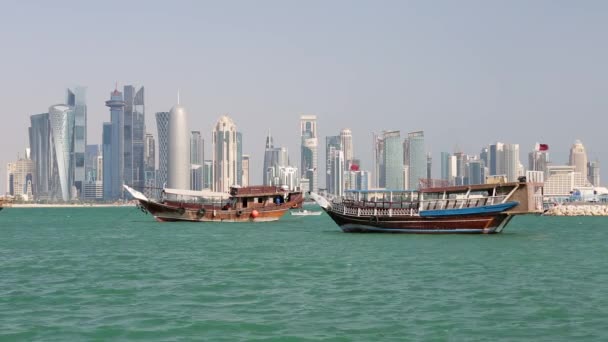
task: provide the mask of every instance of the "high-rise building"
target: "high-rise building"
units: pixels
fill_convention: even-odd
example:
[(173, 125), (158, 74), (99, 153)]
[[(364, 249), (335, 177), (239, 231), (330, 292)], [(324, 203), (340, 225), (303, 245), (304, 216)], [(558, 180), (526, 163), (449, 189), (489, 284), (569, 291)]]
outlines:
[(424, 142), (424, 131), (418, 131), (409, 133), (408, 132), (409, 150), (409, 189), (419, 189), (419, 185), (420, 179), (423, 179), (427, 177), (427, 171), (426, 156)]
[(156, 116), (158, 144), (158, 170), (156, 176), (156, 186), (159, 188), (164, 188), (167, 184), (167, 178), (169, 159), (168, 139), (169, 133), (169, 112), (157, 112)]
[(244, 188), (249, 186), (249, 168), (250, 156), (248, 155), (242, 155), (242, 175), (241, 184)]
[(135, 87), (127, 84), (124, 88), (124, 140), (123, 161), (124, 169), (123, 174), (124, 180), (124, 184), (128, 184), (138, 189), (143, 188), (145, 179), (144, 156), (145, 118), (144, 91), (144, 87), (139, 88), (137, 92)]
[(25, 158), (18, 158), (17, 162), (7, 164), (7, 190), (10, 195), (18, 197), (22, 200), (26, 201), (30, 201), (34, 199), (33, 192), (33, 182), (35, 170), (34, 169), (34, 163), (30, 157), (30, 150), (27, 148)]
[(212, 189), (213, 183), (213, 161), (211, 160), (205, 160), (203, 166), (203, 189)]
[(282, 167), (287, 167), (289, 164), (288, 150), (283, 147), (275, 147), (273, 139), (269, 130), (266, 140), (264, 156), (263, 177), (263, 185), (279, 185), (280, 181), (280, 174), (279, 169)]
[(243, 168), (242, 167), (242, 155), (243, 155), (242, 151), (243, 147), (242, 138), (242, 133), (237, 131), (236, 135), (237, 143), (237, 151), (236, 168), (237, 173), (236, 171), (237, 178), (236, 176), (235, 184), (240, 185), (242, 185)]
[(200, 131), (192, 131), (190, 137), (190, 159), (191, 169), (190, 190), (203, 190), (203, 171), (204, 153), (204, 149), (203, 140)]
[[(485, 167), (488, 167), (489, 165), (489, 150), (487, 147), (483, 147), (480, 152), (479, 156), (480, 160), (484, 163)], [(485, 183), (485, 180), (484, 181)]]
[(86, 93), (86, 88), (82, 87), (76, 87), (73, 89), (67, 89), (67, 105), (71, 107), (74, 113), (72, 157), (70, 161), (73, 165), (71, 167), (73, 173), (72, 184), (76, 189), (76, 198), (83, 198), (84, 183), (86, 179), (85, 156), (85, 152), (87, 141), (87, 116)]
[(587, 170), (588, 168), (588, 179), (591, 184), (596, 187), (600, 187), (600, 166), (599, 161), (595, 160), (597, 161), (590, 161), (589, 160)]
[(278, 173), (279, 177), (278, 185), (283, 186), (287, 186), (291, 190), (295, 190), (301, 185), (299, 175), (298, 168), (290, 166), (280, 166)]
[(152, 196), (156, 195), (157, 191), (156, 176), (156, 159), (155, 155), (156, 147), (154, 136), (151, 134), (147, 133), (145, 137), (144, 146), (144, 152), (145, 188), (145, 194)]
[[(125, 140), (124, 113), (125, 103), (123, 99), (123, 94), (116, 89), (111, 94), (110, 100), (106, 101), (106, 106), (110, 108), (111, 118), (110, 126), (104, 125), (104, 176), (103, 191), (105, 200), (114, 200), (119, 199), (122, 195), (122, 187), (124, 179), (124, 162)], [(106, 130), (109, 126), (111, 129), (109, 141), (105, 141), (106, 135)], [(105, 146), (110, 146), (107, 152)]]
[(49, 117), (48, 113), (34, 115), (30, 116), (31, 126), (29, 129), (29, 140), (31, 157), (34, 163), (34, 173), (33, 188), (34, 196), (38, 199), (49, 199), (51, 195), (51, 185), (53, 166), (53, 147), (51, 143), (51, 133)]
[(490, 175), (505, 175), (505, 170), (503, 165), (504, 159), (504, 144), (499, 142), (495, 143), (497, 144), (490, 145), (489, 152), (489, 167)]
[(503, 161), (504, 173), (507, 177), (507, 181), (512, 182), (517, 181), (520, 174), (519, 169), (520, 164), (519, 153), (519, 144), (504, 144), (503, 149), (504, 163)]
[(341, 149), (344, 154), (344, 170), (348, 170), (351, 163), (354, 157), (353, 150), (353, 142), (352, 133), (350, 129), (346, 128), (340, 132), (340, 141)]
[[(403, 144), (400, 137), (400, 131), (383, 131), (384, 149), (384, 155), (383, 159), (385, 164), (385, 171), (384, 178), (386, 183), (385, 188), (392, 190), (404, 190), (403, 167), (404, 167), (403, 154)], [(411, 172), (411, 166), (410, 168), (410, 174)], [(424, 159), (423, 163), (425, 163)]]
[(263, 185), (271, 185), (271, 181), (268, 176), (268, 170), (272, 167), (273, 163), (274, 156), (273, 152), (274, 148), (274, 144), (270, 129), (266, 138), (264, 158), (263, 167)]
[(102, 140), (102, 162), (103, 164), (101, 168), (102, 172), (101, 171), (102, 176), (101, 179), (102, 183), (103, 195), (103, 200), (114, 200), (118, 197), (114, 197), (113, 186), (113, 182), (110, 178), (115, 167), (116, 166), (111, 163), (113, 155), (112, 152), (112, 146), (113, 148), (112, 139), (113, 127), (112, 123), (105, 122), (103, 123)]
[(444, 180), (449, 180), (450, 173), (449, 172), (449, 165), (450, 153), (448, 152), (441, 152), (441, 179)]
[(85, 149), (85, 182), (94, 181), (97, 179), (97, 158), (102, 152), (99, 145), (87, 145)]
[(576, 140), (572, 146), (570, 150), (569, 165), (574, 166), (575, 168), (575, 172), (579, 172), (583, 175), (588, 175), (587, 165), (588, 159), (587, 161), (587, 156), (586, 151), (584, 146), (580, 140)]
[(430, 152), (429, 153), (428, 151), (426, 160), (427, 160), (426, 174), (427, 180), (429, 183), (429, 185), (432, 178), (432, 156)]
[(55, 160), (57, 168), (58, 181), (58, 188), (62, 201), (68, 201), (72, 199), (72, 184), (73, 177), (71, 157), (72, 155), (74, 113), (73, 108), (67, 105), (61, 104), (49, 107), (49, 117), (51, 128), (52, 143), (54, 147)]
[(326, 152), (326, 189), (328, 193), (333, 194), (335, 186), (334, 181), (335, 178), (333, 174), (334, 170), (333, 160), (334, 151), (338, 150), (342, 150), (341, 140), (341, 136), (326, 136), (326, 144), (325, 148)]
[(342, 150), (332, 150), (331, 158), (332, 160), (332, 184), (333, 182), (332, 194), (335, 196), (342, 196), (344, 191), (344, 158), (344, 154)]
[(540, 171), (545, 172), (547, 171), (547, 167), (549, 163), (549, 155), (548, 151), (535, 150), (529, 153), (528, 158), (528, 169), (531, 171)]
[(385, 156), (384, 151), (385, 147), (384, 134), (380, 134), (372, 133), (374, 147), (373, 151), (374, 163), (374, 179), (375, 181), (374, 186), (380, 188), (386, 188), (385, 167)]
[(317, 120), (316, 115), (302, 115), (300, 118), (301, 146), (301, 161), (300, 170), (302, 178), (308, 179), (308, 189), (303, 189), (303, 191), (307, 191), (318, 192), (318, 160), (317, 149), (318, 145), (317, 130)]
[(477, 184), (481, 184), (485, 183), (485, 177), (483, 164), (483, 160), (469, 160), (467, 164), (468, 168), (467, 184), (472, 185)]
[(213, 191), (222, 192), (229, 192), (231, 186), (237, 184), (237, 132), (235, 122), (229, 117), (225, 115), (219, 118), (213, 130), (212, 136), (213, 176)]
[(187, 190), (190, 189), (190, 176), (191, 172), (190, 159), (190, 137), (188, 125), (188, 118), (185, 108), (178, 104), (172, 108), (169, 115), (168, 134), (168, 161), (167, 184), (167, 188)]

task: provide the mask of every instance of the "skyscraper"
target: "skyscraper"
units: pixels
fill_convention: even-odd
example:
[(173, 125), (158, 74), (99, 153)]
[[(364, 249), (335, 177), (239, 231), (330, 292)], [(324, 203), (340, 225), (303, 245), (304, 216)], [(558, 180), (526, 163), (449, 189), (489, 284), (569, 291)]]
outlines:
[(273, 139), (269, 130), (266, 140), (264, 156), (263, 177), (263, 185), (279, 185), (280, 181), (279, 169), (282, 167), (287, 167), (289, 163), (288, 150), (283, 147), (275, 147)]
[(353, 152), (353, 144), (352, 133), (350, 129), (346, 128), (340, 132), (340, 141), (341, 149), (344, 154), (344, 170), (348, 170), (351, 162), (354, 157)]
[(158, 188), (162, 188), (166, 186), (167, 182), (167, 177), (169, 160), (168, 159), (169, 151), (168, 147), (169, 123), (169, 112), (157, 112), (156, 116), (158, 139), (158, 147), (159, 153), (158, 170), (156, 176), (156, 185)]
[(300, 170), (302, 178), (308, 179), (308, 189), (303, 189), (303, 191), (309, 191), (318, 192), (318, 160), (317, 149), (318, 145), (317, 134), (317, 120), (316, 115), (301, 115), (300, 120), (301, 144), (301, 170)]
[(400, 190), (404, 189), (404, 185), (403, 168), (404, 164), (403, 157), (403, 144), (400, 137), (400, 131), (386, 131), (383, 133), (384, 147), (384, 151), (385, 173), (384, 177), (386, 182), (385, 187), (391, 190)]
[(71, 161), (74, 126), (74, 110), (69, 106), (63, 104), (59, 104), (49, 107), (49, 117), (51, 128), (51, 135), (55, 153), (60, 194), (63, 201), (68, 201), (72, 199), (72, 177), (71, 166), (73, 165)]
[(490, 145), (489, 152), (489, 167), (490, 175), (501, 175), (505, 174), (505, 170), (503, 165), (504, 159), (503, 150), (504, 152), (504, 144), (499, 142), (495, 143), (497, 144)]
[[(106, 106), (110, 108), (111, 118), (111, 134), (109, 144), (109, 154), (104, 150), (104, 200), (115, 200), (121, 197), (122, 191), (122, 186), (124, 179), (124, 153), (125, 149), (124, 142), (125, 133), (124, 126), (124, 112), (125, 104), (122, 93), (115, 89), (111, 94), (110, 100), (106, 101)], [(106, 127), (104, 124), (104, 138)], [(107, 143), (104, 140), (104, 145)]]
[(579, 172), (583, 175), (588, 175), (587, 164), (588, 161), (586, 151), (584, 146), (580, 140), (576, 140), (572, 146), (570, 150), (569, 165), (574, 166), (575, 168), (575, 172)]
[(34, 163), (34, 196), (38, 199), (48, 199), (51, 194), (51, 175), (53, 168), (53, 153), (51, 142), (51, 133), (49, 117), (48, 113), (34, 115), (30, 116), (31, 126), (29, 129), (29, 140), (31, 157)]
[(242, 133), (237, 131), (236, 135), (237, 141), (237, 160), (236, 158), (237, 165), (236, 167), (237, 171), (236, 173), (237, 175), (235, 184), (240, 185), (242, 185), (243, 168), (242, 167), (242, 155), (243, 155), (242, 151), (243, 147), (242, 138)]
[(344, 189), (344, 154), (342, 150), (335, 150), (335, 149), (331, 151), (332, 167), (332, 194), (335, 196), (342, 196)]
[(71, 167), (73, 174), (73, 185), (75, 186), (77, 193), (76, 197), (83, 198), (84, 183), (86, 178), (85, 157), (85, 152), (87, 141), (87, 116), (86, 93), (86, 88), (82, 87), (76, 87), (73, 89), (67, 89), (67, 105), (71, 107), (74, 113), (73, 142), (73, 154), (70, 162), (74, 164)]
[(449, 180), (449, 161), (450, 153), (448, 152), (441, 152), (441, 179), (444, 180)]
[(250, 156), (248, 155), (242, 155), (242, 177), (241, 184), (244, 188), (249, 186), (249, 166)]
[(203, 190), (203, 173), (204, 151), (203, 140), (200, 131), (192, 131), (190, 138), (190, 157), (191, 171), (190, 190)]
[(124, 88), (124, 103), (125, 101), (124, 113), (124, 183), (131, 185), (137, 189), (143, 188), (145, 179), (144, 153), (145, 121), (144, 87), (139, 88), (137, 92), (135, 87), (127, 84)]
[(528, 154), (528, 169), (531, 171), (538, 171), (547, 172), (547, 167), (549, 163), (549, 153), (545, 150), (541, 151), (541, 150), (536, 149)]
[(222, 192), (229, 192), (231, 186), (237, 184), (237, 134), (236, 125), (230, 117), (224, 115), (219, 118), (213, 130), (212, 136), (213, 174), (213, 191)]
[(520, 164), (519, 151), (519, 144), (505, 144), (503, 150), (504, 160), (504, 164), (503, 162), (505, 172), (504, 173), (507, 177), (507, 181), (514, 182), (518, 180), (519, 173), (518, 169)]
[(334, 159), (333, 157), (334, 151), (343, 149), (342, 148), (341, 136), (327, 136), (326, 139), (326, 184), (326, 188), (327, 192), (333, 194), (334, 192), (335, 185), (334, 183), (335, 177), (333, 173), (335, 169), (333, 163)]
[(595, 160), (597, 161), (589, 161), (588, 164), (588, 179), (591, 184), (596, 187), (600, 187), (600, 166), (599, 161)]
[(155, 140), (153, 134), (147, 133), (145, 137), (144, 150), (144, 168), (146, 172), (155, 171), (156, 167), (156, 160), (155, 153), (156, 147)]
[(203, 166), (203, 189), (212, 189), (213, 183), (213, 177), (212, 179), (213, 173), (213, 161), (211, 160), (205, 160)]
[(168, 161), (167, 184), (167, 188), (187, 190), (190, 189), (190, 176), (191, 172), (190, 159), (190, 136), (188, 126), (188, 118), (185, 108), (180, 105), (178, 100), (178, 104), (172, 108), (169, 115), (168, 134)]
[(385, 147), (384, 134), (380, 134), (372, 133), (374, 147), (373, 151), (374, 159), (374, 169), (375, 187), (384, 188), (386, 187), (385, 168), (385, 156), (384, 151)]
[(113, 124), (107, 122), (103, 123), (102, 140), (102, 157), (103, 155), (102, 164), (102, 175), (101, 179), (97, 179), (102, 181), (102, 191), (104, 200), (112, 200), (116, 199), (113, 187), (114, 185), (113, 180), (109, 179), (116, 166), (111, 163), (113, 157), (112, 150), (113, 145), (112, 142)]
[(484, 173), (483, 160), (469, 160), (467, 164), (468, 168), (468, 184), (472, 185), (477, 184), (481, 184), (485, 183), (485, 177)]
[(85, 149), (85, 181), (89, 182), (90, 181), (95, 181), (97, 177), (97, 158), (102, 152), (99, 145), (87, 145)]
[(419, 183), (420, 179), (425, 179), (427, 176), (427, 171), (426, 156), (424, 142), (424, 132), (421, 131), (408, 133), (409, 149), (409, 189), (419, 189)]

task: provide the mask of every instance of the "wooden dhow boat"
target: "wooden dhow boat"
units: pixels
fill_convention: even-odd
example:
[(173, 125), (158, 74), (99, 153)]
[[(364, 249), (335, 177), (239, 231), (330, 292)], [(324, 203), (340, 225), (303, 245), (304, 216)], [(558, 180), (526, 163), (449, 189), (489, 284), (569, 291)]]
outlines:
[(162, 193), (162, 200), (156, 201), (148, 198), (140, 192), (126, 185), (122, 186), (139, 202), (138, 206), (143, 212), (152, 214), (157, 221), (228, 222), (262, 222), (275, 221), (282, 217), (291, 208), (301, 208), (304, 197), (300, 191), (290, 191), (284, 187), (266, 186), (232, 187), (229, 193), (223, 193), (207, 191), (197, 191), (173, 189), (164, 189)]
[(485, 234), (500, 233), (515, 215), (537, 213), (542, 213), (542, 184), (522, 182), (431, 188), (415, 191), (370, 190), (362, 191), (347, 191), (345, 196), (330, 200), (311, 192), (311, 197), (321, 206), (344, 232), (421, 233), (481, 233)]

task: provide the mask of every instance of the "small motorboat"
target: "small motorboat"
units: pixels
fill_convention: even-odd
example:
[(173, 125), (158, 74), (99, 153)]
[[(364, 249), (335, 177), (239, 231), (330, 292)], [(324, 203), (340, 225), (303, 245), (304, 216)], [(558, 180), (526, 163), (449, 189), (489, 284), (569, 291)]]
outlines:
[(295, 211), (291, 211), (291, 215), (294, 216), (318, 216), (322, 214), (322, 211), (310, 211), (305, 209), (303, 210)]

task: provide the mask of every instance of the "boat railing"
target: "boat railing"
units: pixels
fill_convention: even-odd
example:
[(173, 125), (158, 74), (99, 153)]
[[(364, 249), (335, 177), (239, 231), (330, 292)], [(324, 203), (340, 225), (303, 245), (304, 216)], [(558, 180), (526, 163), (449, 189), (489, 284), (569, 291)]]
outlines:
[(404, 216), (413, 216), (418, 214), (418, 207), (411, 206), (408, 208), (384, 208), (374, 207), (352, 206), (334, 202), (331, 209), (333, 211), (345, 215), (361, 217), (381, 217)]
[(420, 206), (420, 210), (440, 210), (451, 209), (472, 208), (502, 203), (507, 196), (508, 195), (498, 195), (500, 196), (495, 196), (476, 198), (448, 199), (433, 199), (425, 200), (421, 201)]

